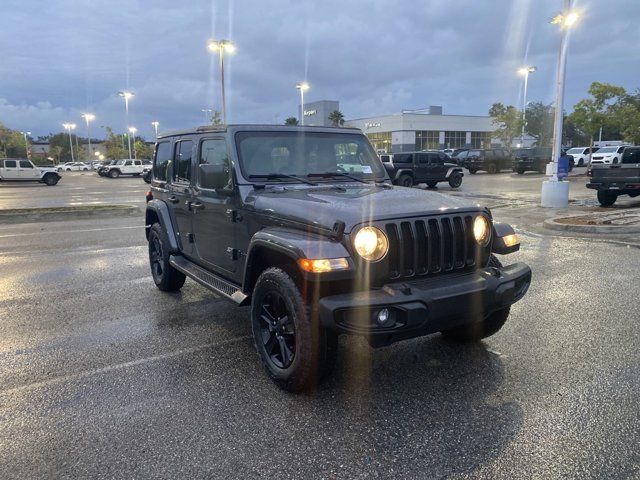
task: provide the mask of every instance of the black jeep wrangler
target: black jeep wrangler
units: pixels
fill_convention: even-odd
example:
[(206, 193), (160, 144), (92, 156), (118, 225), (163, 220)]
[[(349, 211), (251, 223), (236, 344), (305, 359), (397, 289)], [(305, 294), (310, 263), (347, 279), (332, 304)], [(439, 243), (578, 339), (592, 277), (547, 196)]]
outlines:
[(452, 188), (458, 188), (462, 184), (463, 174), (462, 169), (458, 167), (455, 163), (451, 163), (450, 158), (442, 152), (434, 151), (422, 151), (418, 152), (405, 152), (399, 153), (386, 157), (390, 160), (383, 163), (393, 183), (397, 185), (408, 187), (421, 183), (426, 183), (428, 187), (433, 188), (440, 182), (448, 182)]
[(524, 296), (532, 279), (528, 265), (518, 263), (503, 267), (493, 253), (506, 254), (519, 250), (519, 240), (510, 226), (493, 222), (490, 211), (468, 201), (428, 191), (394, 186), (366, 136), (357, 129), (314, 127), (230, 125), (206, 127), (159, 136), (156, 147), (151, 190), (147, 196), (146, 229), (153, 280), (161, 291), (177, 291), (183, 286), (186, 276), (239, 305), (251, 305), (251, 320), (255, 346), (269, 375), (283, 388), (294, 392), (312, 388), (334, 363), (339, 333), (364, 335), (373, 346), (383, 346), (401, 340), (438, 332), (460, 341), (473, 341), (496, 333), (507, 320), (510, 306)]
[(493, 174), (500, 172), (502, 170), (511, 168), (512, 161), (508, 151), (506, 149), (498, 148), (493, 148), (489, 149), (469, 149), (464, 159), (464, 166), (468, 169), (469, 173), (474, 174), (481, 170)]

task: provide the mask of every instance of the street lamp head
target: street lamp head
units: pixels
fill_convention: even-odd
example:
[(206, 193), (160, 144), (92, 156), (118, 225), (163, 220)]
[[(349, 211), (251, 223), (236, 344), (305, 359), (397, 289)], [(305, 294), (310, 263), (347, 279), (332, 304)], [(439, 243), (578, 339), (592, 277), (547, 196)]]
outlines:
[(95, 115), (90, 113), (84, 113), (80, 116), (85, 119), (86, 122), (89, 122), (94, 120), (95, 119)]
[(151, 125), (157, 128), (159, 126), (159, 122), (158, 121), (154, 121), (150, 123), (152, 124)]
[(127, 100), (135, 96), (135, 94), (129, 91), (120, 91), (119, 90), (118, 95), (126, 99)]
[(207, 44), (207, 48), (212, 52), (218, 52), (222, 50), (228, 53), (234, 53), (236, 49), (235, 45), (232, 41), (223, 39), (219, 40), (210, 39)]
[(537, 67), (531, 66), (526, 66), (521, 68), (516, 72), (519, 73), (521, 75), (526, 76), (530, 73), (535, 72), (537, 69)]
[(130, 133), (135, 134), (137, 130), (135, 127), (129, 127), (128, 130)]
[(295, 85), (296, 88), (301, 90), (304, 91), (308, 90), (310, 87), (310, 85), (306, 82), (302, 82)]
[(580, 13), (575, 10), (570, 10), (565, 12), (561, 12), (555, 15), (551, 21), (552, 24), (559, 24), (563, 28), (571, 28), (580, 18)]

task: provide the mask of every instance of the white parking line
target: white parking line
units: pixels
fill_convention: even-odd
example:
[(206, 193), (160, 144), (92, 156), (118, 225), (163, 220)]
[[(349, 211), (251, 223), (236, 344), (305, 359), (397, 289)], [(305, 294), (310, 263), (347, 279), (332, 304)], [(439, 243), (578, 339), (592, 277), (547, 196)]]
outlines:
[(250, 338), (249, 334), (221, 342), (213, 342), (186, 349), (179, 350), (149, 357), (118, 364), (77, 373), (53, 378), (46, 380), (4, 390), (0, 390), (0, 395), (8, 395), (25, 391), (32, 390), (57, 384), (80, 379), (109, 372), (128, 368), (170, 358), (176, 357), (181, 355), (195, 353), (199, 351), (214, 347), (218, 347), (240, 342)]

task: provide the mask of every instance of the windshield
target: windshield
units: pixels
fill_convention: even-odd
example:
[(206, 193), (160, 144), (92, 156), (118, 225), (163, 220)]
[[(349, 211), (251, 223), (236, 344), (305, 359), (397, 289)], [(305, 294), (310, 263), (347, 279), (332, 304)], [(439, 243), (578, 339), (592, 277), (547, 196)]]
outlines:
[(364, 179), (384, 179), (385, 171), (383, 165), (366, 138), (359, 134), (323, 133), (286, 131), (282, 132), (273, 131), (271, 132), (244, 132), (237, 134), (236, 138), (241, 169), (246, 177), (266, 176), (275, 174), (290, 175), (301, 177), (322, 173), (344, 173)]
[(599, 149), (598, 152), (599, 153), (615, 153), (619, 147), (615, 146), (613, 147), (604, 147)]

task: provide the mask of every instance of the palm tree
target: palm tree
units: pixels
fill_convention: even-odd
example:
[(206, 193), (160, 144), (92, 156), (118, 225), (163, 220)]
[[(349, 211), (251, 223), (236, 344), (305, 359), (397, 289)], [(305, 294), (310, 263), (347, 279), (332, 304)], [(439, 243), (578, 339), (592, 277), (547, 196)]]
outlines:
[(295, 117), (288, 117), (287, 119), (286, 117), (284, 124), (287, 125), (298, 125), (299, 123), (297, 118)]
[(328, 118), (331, 122), (332, 126), (336, 127), (345, 125), (344, 124), (344, 115), (338, 110), (334, 110), (329, 114)]

